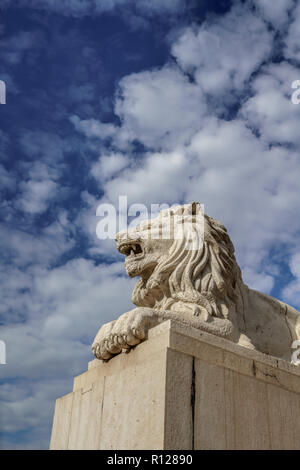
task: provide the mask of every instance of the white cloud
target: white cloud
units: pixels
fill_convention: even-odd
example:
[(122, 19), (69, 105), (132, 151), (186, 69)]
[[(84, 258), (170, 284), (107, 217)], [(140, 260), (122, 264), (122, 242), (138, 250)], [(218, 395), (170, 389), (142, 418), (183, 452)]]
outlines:
[(65, 223), (58, 213), (57, 220), (35, 234), (30, 233), (20, 229), (12, 228), (8, 225), (0, 225), (0, 230), (2, 249), (1, 255), (2, 259), (9, 261), (15, 266), (22, 267), (31, 264), (35, 264), (47, 266), (51, 263), (56, 262), (62, 254), (74, 247), (75, 241), (72, 232), (73, 228), (71, 224)]
[[(222, 221), (228, 228), (234, 240), (242, 265), (258, 271), (261, 262), (267, 254), (270, 247), (279, 243), (289, 243), (291, 247), (296, 243), (295, 235), (300, 227), (298, 219), (293, 216), (297, 211), (299, 196), (299, 190), (297, 184), (297, 177), (299, 170), (299, 164), (296, 152), (289, 151), (279, 147), (270, 148), (263, 140), (253, 135), (242, 120), (229, 122), (209, 120), (207, 125), (194, 138), (189, 149), (198, 161), (194, 168), (193, 175), (189, 183), (186, 196), (187, 200), (200, 199), (205, 205), (207, 212)], [(289, 172), (285, 171), (288, 166)]]
[(290, 302), (295, 305), (299, 305), (300, 293), (300, 253), (298, 252), (292, 256), (289, 264), (292, 275), (293, 274), (294, 278), (283, 290), (282, 294), (284, 299), (288, 302)]
[[(53, 354), (59, 355), (59, 349), (64, 348), (63, 344), (65, 340), (65, 349), (68, 349), (68, 342), (91, 342), (96, 330), (102, 322), (108, 321), (112, 317), (117, 317), (125, 308), (130, 306), (130, 288), (132, 281), (126, 276), (123, 263), (105, 264), (95, 266), (93, 261), (80, 258), (72, 260), (63, 266), (52, 269), (33, 267), (27, 269), (27, 279), (24, 272), (14, 270), (8, 274), (17, 274), (17, 283), (5, 282), (5, 286), (9, 288), (7, 292), (13, 296), (15, 290), (27, 288), (28, 294), (22, 299), (23, 311), (27, 319), (27, 324), (9, 323), (3, 327), (1, 333), (2, 339), (6, 339), (8, 350), (15, 333), (21, 335), (25, 340), (20, 342), (26, 347), (31, 348), (23, 365), (35, 369), (35, 376), (43, 374), (43, 359), (32, 352), (43, 345), (44, 350), (40, 352), (40, 356), (47, 356), (47, 343), (51, 351), (55, 342), (61, 343), (57, 353), (53, 348)], [(22, 351), (10, 350), (10, 374), (14, 374), (13, 368), (19, 368), (18, 362), (15, 360)], [(127, 301), (115, 296), (109, 287), (113, 282), (120, 294), (126, 294)], [(70, 351), (66, 353), (70, 360), (73, 353), (70, 346)], [(90, 348), (86, 344), (82, 344), (83, 348)], [(71, 361), (76, 364), (75, 358)], [(9, 294), (6, 301), (10, 300)], [(4, 272), (0, 275), (4, 278)], [(21, 302), (21, 296), (17, 300)], [(24, 338), (28, 337), (28, 341)]]
[(186, 189), (185, 184), (185, 177), (189, 170), (183, 148), (172, 152), (150, 153), (146, 156), (143, 164), (135, 168), (130, 168), (125, 170), (117, 177), (104, 183), (105, 197), (117, 207), (119, 195), (126, 195), (128, 199), (128, 204), (139, 203), (146, 203), (150, 201), (153, 203), (169, 202), (181, 198)]
[(54, 163), (54, 161), (57, 166), (63, 158), (65, 152), (70, 150), (71, 144), (67, 141), (63, 139), (58, 135), (50, 132), (40, 131), (35, 131), (27, 130), (21, 134), (20, 142), (22, 149), (28, 157), (38, 159), (48, 163), (49, 164)]
[[(23, 181), (21, 181), (18, 188), (19, 190), (19, 195), (15, 200), (14, 206), (17, 210), (21, 210), (32, 215), (39, 214), (45, 212), (52, 201), (62, 196), (66, 193), (66, 189), (61, 187), (58, 181), (62, 173), (62, 167), (60, 167), (59, 162), (60, 156), (58, 155), (58, 159), (57, 166), (55, 160), (47, 164), (43, 162), (43, 158), (41, 161), (29, 162), (20, 162), (19, 165), (23, 170), (24, 174)], [(45, 156), (44, 161), (49, 161), (48, 156)], [(51, 150), (48, 149), (49, 155), (51, 155)], [(25, 144), (26, 149), (28, 144)]]
[(300, 16), (300, 4), (297, 3), (292, 15), (293, 20), (290, 24), (288, 34), (285, 40), (286, 47), (284, 52), (287, 59), (292, 59), (300, 61), (300, 32), (299, 28)]
[(201, 125), (202, 120), (207, 110), (206, 103), (201, 88), (190, 82), (186, 76), (177, 68), (168, 66), (161, 69), (128, 75), (120, 81), (115, 106), (115, 114), (121, 119), (121, 127), (111, 124), (103, 123), (94, 119), (82, 120), (77, 116), (72, 116), (70, 120), (78, 131), (90, 138), (113, 139), (115, 145), (122, 150), (129, 151), (131, 142), (138, 141), (147, 147), (168, 149), (188, 141), (193, 134)]
[(291, 10), (294, 5), (294, 0), (254, 0), (254, 4), (255, 4), (258, 10), (259, 14), (261, 14), (265, 20), (269, 22), (276, 28), (280, 30), (282, 28), (286, 25), (289, 19), (289, 14)]
[(70, 117), (70, 120), (73, 124), (77, 130), (85, 134), (89, 138), (93, 137), (105, 140), (105, 139), (114, 137), (116, 133), (117, 129), (114, 125), (110, 124), (103, 123), (94, 119), (82, 120), (78, 116), (75, 115)]
[(274, 284), (274, 278), (266, 273), (262, 273), (260, 272), (254, 271), (246, 267), (243, 271), (243, 276), (244, 282), (245, 282), (250, 285), (253, 289), (264, 292), (271, 292), (272, 289)]
[(220, 17), (211, 17), (198, 28), (188, 27), (182, 34), (172, 47), (172, 53), (184, 71), (191, 73), (204, 92), (228, 104), (234, 97), (229, 95), (242, 91), (251, 76), (270, 55), (273, 36), (261, 18), (248, 10), (246, 5), (237, 4), (229, 13)]
[(154, 148), (173, 146), (186, 141), (201, 124), (202, 119), (206, 111), (206, 105), (201, 89), (191, 82), (176, 68), (167, 67), (157, 70), (130, 75), (121, 80), (115, 110), (116, 114), (121, 118), (122, 126), (118, 139), (127, 141), (138, 140), (145, 145)]
[(293, 104), (291, 98), (294, 90), (290, 87), (299, 75), (299, 69), (285, 62), (279, 64), (272, 64), (265, 67), (252, 83), (253, 97), (246, 101), (242, 107), (240, 113), (254, 129), (260, 132), (263, 139), (270, 143), (274, 143), (285, 144), (292, 143), (296, 145), (300, 145), (300, 137), (298, 120), (300, 115), (300, 107)]
[(17, 202), (17, 207), (28, 213), (32, 214), (36, 214), (44, 212), (48, 207), (49, 202), (55, 195), (57, 191), (58, 185), (54, 182), (50, 180), (42, 180), (40, 181), (30, 181), (24, 182), (20, 185), (22, 193), (18, 204)]
[(126, 155), (119, 153), (112, 153), (108, 155), (102, 155), (97, 162), (92, 165), (91, 172), (92, 176), (98, 181), (102, 181), (109, 180), (126, 167), (129, 163), (129, 159)]
[(16, 181), (14, 176), (11, 172), (7, 171), (3, 165), (0, 165), (0, 191), (2, 191), (6, 189), (14, 189), (16, 184)]
[(82, 120), (77, 116), (72, 116), (71, 121), (77, 130), (81, 132), (89, 138), (114, 139), (114, 144), (124, 151), (128, 150), (132, 141), (138, 141), (144, 145), (153, 148), (169, 148), (187, 141), (191, 136), (201, 125), (202, 119), (206, 112), (206, 103), (201, 89), (190, 81), (178, 68), (168, 66), (159, 70), (147, 71), (129, 75), (120, 81), (115, 106), (115, 113), (120, 119), (121, 123), (120, 127), (93, 119), (87, 120)]
[[(48, 417), (53, 415), (54, 409), (53, 397), (56, 393), (63, 394), (67, 387), (72, 387), (72, 381), (68, 378), (62, 379), (42, 381), (36, 381), (29, 385), (27, 381), (21, 381), (17, 383), (9, 383), (0, 385), (1, 426), (1, 431), (11, 433), (25, 432), (24, 442), (21, 449), (32, 449), (49, 448), (49, 438), (51, 430), (51, 422)], [(10, 440), (0, 439), (0, 449), (18, 449), (21, 445), (13, 444)]]

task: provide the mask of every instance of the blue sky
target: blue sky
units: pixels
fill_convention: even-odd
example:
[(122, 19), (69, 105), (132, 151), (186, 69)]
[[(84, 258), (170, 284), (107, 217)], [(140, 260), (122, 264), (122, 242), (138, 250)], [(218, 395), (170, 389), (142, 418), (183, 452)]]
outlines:
[(131, 291), (135, 282), (126, 277), (121, 258), (111, 241), (100, 241), (96, 236), (96, 209), (100, 203), (113, 203), (117, 208), (119, 195), (127, 195), (129, 204), (178, 203), (196, 200), (204, 204), (207, 213), (223, 222), (232, 237), (245, 282), (251, 287), (271, 294), (300, 309), (300, 219), (299, 214), (300, 138), (299, 127), (300, 105), (291, 104), (292, 82), (300, 79), (300, 4), (293, 0), (198, 1), (188, 0), (21, 0), (3, 0), (1, 13), (0, 77), (7, 85), (7, 105), (0, 105), (1, 268), (0, 339), (7, 343), (7, 365), (0, 365), (0, 447), (6, 449), (48, 449), (55, 399), (71, 391), (73, 377), (85, 370), (92, 357), (90, 345), (101, 324), (115, 318), (131, 308)]

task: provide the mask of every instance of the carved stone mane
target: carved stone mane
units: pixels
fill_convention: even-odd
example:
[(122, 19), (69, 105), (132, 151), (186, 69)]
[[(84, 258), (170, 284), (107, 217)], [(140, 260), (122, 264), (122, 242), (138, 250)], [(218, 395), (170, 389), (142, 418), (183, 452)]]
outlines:
[[(174, 239), (167, 258), (161, 258), (146, 283), (141, 279), (137, 284), (133, 292), (132, 299), (135, 305), (143, 307), (159, 307), (168, 309), (177, 302), (193, 304), (195, 310), (205, 310), (209, 315), (227, 318), (229, 303), (236, 300), (235, 288), (237, 281), (241, 279), (241, 274), (235, 259), (233, 245), (224, 226), (214, 219), (204, 215), (204, 241), (198, 250), (185, 249), (187, 233), (183, 233), (182, 239)], [(174, 210), (168, 210), (170, 218), (174, 215)], [(165, 210), (163, 221), (167, 218)], [(152, 225), (148, 223), (148, 227)]]

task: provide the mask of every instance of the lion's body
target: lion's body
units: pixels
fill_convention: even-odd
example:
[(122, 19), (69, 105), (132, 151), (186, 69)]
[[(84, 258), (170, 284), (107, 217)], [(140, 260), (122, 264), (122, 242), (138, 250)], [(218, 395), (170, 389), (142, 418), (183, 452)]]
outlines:
[(300, 313), (292, 307), (272, 297), (257, 291), (250, 289), (245, 285), (243, 285), (243, 296), (245, 300), (244, 314), (245, 324), (244, 329), (245, 335), (249, 338), (256, 349), (262, 352), (291, 361), (292, 352), (291, 345), (294, 340), (299, 339)]
[[(300, 314), (293, 308), (270, 296), (250, 289), (243, 283), (240, 269), (235, 259), (233, 245), (224, 226), (214, 219), (202, 214), (202, 229), (199, 233), (199, 205), (193, 203), (192, 205), (178, 206), (162, 211), (156, 219), (145, 221), (137, 228), (121, 232), (117, 236), (117, 245), (120, 252), (126, 254), (125, 266), (129, 277), (141, 276), (133, 292), (132, 299), (137, 308), (123, 315), (116, 321), (102, 327), (94, 340), (93, 350), (97, 358), (107, 359), (126, 348), (136, 345), (146, 337), (147, 329), (168, 318), (172, 318), (216, 335), (222, 336), (249, 348), (253, 348), (265, 353), (289, 360), (292, 354), (291, 345), (294, 340), (299, 338)], [(167, 238), (157, 237), (167, 225), (172, 227)], [(188, 229), (181, 232), (181, 237), (175, 236), (176, 231), (187, 220)], [(190, 248), (186, 241), (192, 238), (198, 242)]]

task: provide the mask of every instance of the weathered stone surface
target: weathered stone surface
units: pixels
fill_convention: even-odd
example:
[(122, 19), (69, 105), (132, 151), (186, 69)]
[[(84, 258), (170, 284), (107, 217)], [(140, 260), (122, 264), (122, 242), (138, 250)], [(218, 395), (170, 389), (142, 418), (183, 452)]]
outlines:
[(129, 349), (142, 341), (150, 328), (171, 319), (229, 340), (249, 349), (253, 349), (290, 361), (292, 353), (291, 345), (293, 341), (300, 338), (300, 313), (290, 306), (265, 294), (249, 289), (243, 282), (241, 272), (234, 255), (234, 248), (224, 226), (214, 219), (203, 214), (199, 204), (194, 203), (161, 211), (157, 218), (142, 222), (139, 227), (121, 232), (117, 236), (117, 249), (125, 255), (125, 267), (129, 277), (141, 276), (132, 294), (132, 299), (137, 308), (123, 314), (116, 320), (102, 326), (95, 338), (92, 348), (96, 358), (108, 360), (125, 349)]
[(300, 449), (300, 369), (286, 361), (246, 348), (227, 340), (169, 320), (150, 330), (148, 339), (126, 354), (120, 354), (106, 363), (96, 359), (90, 363), (88, 371), (75, 378), (73, 392), (57, 400), (50, 449), (240, 449)]

